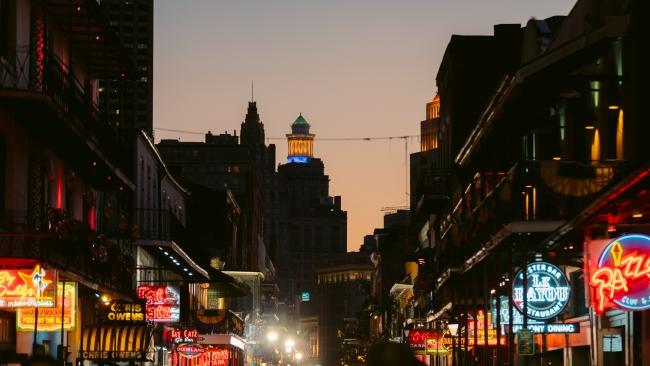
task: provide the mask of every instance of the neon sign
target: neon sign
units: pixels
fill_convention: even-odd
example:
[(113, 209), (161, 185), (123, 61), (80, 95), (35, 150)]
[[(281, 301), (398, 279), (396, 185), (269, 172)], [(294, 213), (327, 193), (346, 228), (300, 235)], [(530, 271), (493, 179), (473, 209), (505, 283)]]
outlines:
[(230, 358), (230, 353), (228, 349), (222, 348), (211, 347), (206, 349), (204, 355), (203, 353), (203, 358), (204, 364), (215, 366), (228, 366)]
[[(561, 269), (554, 265), (546, 262), (534, 262), (527, 265), (527, 301), (526, 312), (528, 317), (537, 320), (544, 320), (552, 318), (558, 315), (566, 308), (570, 294), (570, 287), (566, 276)], [(516, 307), (522, 314), (524, 313), (523, 298), (524, 288), (523, 284), (524, 280), (524, 274), (521, 269), (515, 277), (513, 285), (513, 300)]]
[(0, 270), (0, 308), (41, 307), (51, 307), (55, 306), (55, 286), (49, 286), (56, 282), (56, 271), (47, 271), (38, 264), (32, 269), (16, 269)]
[(650, 237), (636, 234), (623, 236), (612, 241), (601, 251), (597, 264), (592, 270), (590, 281), (590, 286), (594, 289), (593, 296), (595, 303), (596, 312), (601, 313), (610, 307), (628, 311), (637, 311), (650, 309)]
[(180, 318), (180, 296), (178, 287), (174, 286), (156, 286), (142, 285), (137, 287), (137, 297), (146, 301), (146, 320), (156, 322), (177, 322)]
[(425, 348), (427, 339), (435, 339), (439, 338), (438, 332), (434, 330), (420, 329), (411, 329), (408, 334), (406, 343), (413, 349), (419, 349), (424, 350)]
[(106, 319), (110, 322), (144, 323), (145, 321), (144, 305), (137, 303), (131, 303), (117, 300), (113, 300), (109, 305), (106, 314)]
[[(76, 283), (70, 282), (66, 282), (65, 287), (65, 293), (63, 297), (61, 295), (64, 287), (62, 283), (58, 283), (57, 288), (57, 294), (59, 294), (56, 300), (56, 306), (51, 308), (39, 308), (38, 319), (38, 331), (60, 331), (63, 324), (63, 330), (73, 330), (76, 325), (77, 288)], [(16, 328), (21, 331), (34, 331), (35, 312), (35, 308), (18, 308), (16, 314)], [(63, 320), (61, 314), (62, 299), (64, 301), (63, 306)]]
[(183, 343), (196, 343), (199, 339), (199, 332), (195, 329), (179, 329), (175, 328), (177, 329), (172, 329), (168, 330), (167, 334), (167, 338), (169, 342), (176, 344)]
[(176, 350), (181, 357), (188, 358), (193, 358), (201, 356), (205, 351), (202, 345), (198, 344), (180, 344), (176, 346)]
[[(497, 331), (494, 327), (492, 321), (492, 314), (488, 311), (487, 318), (487, 324), (485, 324), (486, 318), (483, 310), (478, 310), (476, 315), (477, 321), (475, 322), (471, 315), (467, 322), (468, 326), (468, 340), (470, 346), (486, 346), (485, 334), (486, 335), (485, 331), (487, 327), (487, 345), (492, 346), (499, 344), (501, 345), (505, 345), (506, 341), (505, 337), (501, 337), (497, 343)], [(474, 341), (476, 336), (476, 342)]]

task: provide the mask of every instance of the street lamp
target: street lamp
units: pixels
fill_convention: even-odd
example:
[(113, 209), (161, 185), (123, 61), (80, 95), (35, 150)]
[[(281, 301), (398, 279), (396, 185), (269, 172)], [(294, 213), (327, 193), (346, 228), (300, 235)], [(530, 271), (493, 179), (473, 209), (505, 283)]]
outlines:
[(456, 338), (458, 334), (459, 323), (455, 321), (450, 321), (447, 325), (449, 331), (452, 338), (452, 365), (455, 366), (457, 365), (456, 360)]
[(451, 335), (455, 337), (458, 333), (459, 323), (455, 322), (449, 322), (447, 325), (449, 331)]
[(267, 334), (267, 339), (269, 342), (273, 342), (277, 341), (278, 337), (279, 337), (277, 332), (273, 331), (269, 331)]
[(286, 339), (284, 343), (285, 347), (290, 348), (294, 347), (295, 343), (292, 339)]

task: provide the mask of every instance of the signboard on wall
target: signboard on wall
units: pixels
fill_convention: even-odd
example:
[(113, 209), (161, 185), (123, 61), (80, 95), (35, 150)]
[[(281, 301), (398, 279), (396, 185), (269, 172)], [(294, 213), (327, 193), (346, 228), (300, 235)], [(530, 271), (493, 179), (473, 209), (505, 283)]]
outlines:
[(427, 340), (438, 339), (439, 337), (438, 331), (429, 329), (410, 329), (406, 338), (406, 342), (411, 349), (418, 351), (425, 351), (426, 347)]
[(145, 307), (143, 303), (135, 302), (127, 302), (119, 300), (112, 300), (107, 306), (105, 313), (105, 321), (112, 323), (145, 323)]
[(597, 313), (601, 313), (611, 308), (627, 311), (641, 311), (650, 309), (650, 237), (639, 234), (621, 236), (611, 241), (601, 250), (596, 260), (590, 261), (590, 279), (589, 284), (592, 289), (591, 293), (594, 307)]
[(137, 297), (146, 301), (146, 320), (154, 322), (178, 322), (180, 319), (180, 292), (178, 286), (170, 285), (157, 286), (143, 285), (137, 286)]
[(304, 302), (309, 302), (311, 300), (311, 296), (310, 292), (302, 292), (301, 295), (301, 301)]
[(14, 269), (4, 269), (0, 270), (0, 308), (43, 307), (51, 307), (55, 306), (57, 273), (53, 270), (47, 270), (37, 264), (34, 268)]
[(517, 332), (517, 350), (518, 354), (524, 356), (531, 355), (535, 355), (535, 350), (534, 335), (530, 330), (526, 329), (522, 329)]
[[(578, 323), (552, 323), (550, 324), (528, 324), (528, 328), (531, 332), (535, 333), (550, 334), (557, 334), (580, 333), (580, 327)], [(512, 325), (512, 332), (517, 332), (522, 329), (523, 329), (523, 325)]]
[(189, 343), (195, 343), (201, 340), (199, 336), (198, 330), (194, 329), (186, 328), (172, 328), (166, 330), (164, 334), (167, 341), (174, 344)]
[[(571, 290), (566, 276), (562, 270), (555, 265), (545, 262), (532, 262), (527, 265), (527, 286), (526, 297), (527, 301), (526, 308), (527, 317), (538, 320), (544, 320), (553, 318), (560, 314), (567, 306)], [(524, 311), (524, 273), (521, 269), (515, 276), (513, 287), (513, 300), (516, 307), (523, 315)]]
[[(60, 331), (62, 326), (64, 330), (73, 330), (76, 325), (77, 291), (77, 284), (73, 282), (65, 282), (65, 293), (63, 297), (61, 295), (63, 292), (64, 284), (60, 282), (57, 286), (57, 293), (56, 306), (49, 308), (39, 308), (38, 313), (38, 331)], [(16, 314), (16, 329), (22, 331), (34, 331), (35, 308), (18, 308)], [(61, 310), (62, 306), (61, 300), (63, 303), (63, 320)]]
[[(470, 314), (467, 321), (469, 346), (485, 346), (486, 328), (487, 330), (487, 345), (492, 346), (497, 345), (497, 338), (499, 338), (499, 345), (505, 345), (506, 341), (505, 337), (497, 337), (497, 330), (494, 328), (492, 320), (492, 313), (489, 311), (486, 318), (483, 310), (478, 310), (476, 314), (476, 322)], [(488, 324), (485, 324), (486, 320)], [(476, 336), (476, 342), (474, 341)]]
[(205, 351), (204, 347), (200, 344), (193, 344), (184, 343), (176, 345), (176, 350), (180, 357), (189, 358), (195, 358), (201, 356)]
[(205, 364), (213, 366), (228, 366), (230, 359), (230, 352), (228, 349), (219, 347), (212, 346), (205, 349), (203, 356), (203, 360)]

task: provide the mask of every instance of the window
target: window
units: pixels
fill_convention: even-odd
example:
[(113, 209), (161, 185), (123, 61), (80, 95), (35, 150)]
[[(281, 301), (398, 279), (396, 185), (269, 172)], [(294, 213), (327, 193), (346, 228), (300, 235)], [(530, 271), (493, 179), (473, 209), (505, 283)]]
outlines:
[(7, 59), (12, 52), (15, 45), (15, 0), (0, 0), (0, 57)]

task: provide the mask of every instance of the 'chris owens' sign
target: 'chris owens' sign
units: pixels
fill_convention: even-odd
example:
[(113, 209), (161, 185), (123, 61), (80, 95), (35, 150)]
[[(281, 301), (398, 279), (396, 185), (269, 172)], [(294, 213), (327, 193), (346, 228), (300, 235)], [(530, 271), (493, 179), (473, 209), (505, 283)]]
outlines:
[[(554, 265), (546, 262), (534, 262), (527, 265), (527, 301), (526, 312), (528, 317), (533, 319), (542, 320), (553, 318), (562, 312), (567, 305), (570, 294), (570, 287), (564, 272)], [(524, 273), (521, 269), (515, 276), (513, 287), (513, 300), (518, 310), (524, 313)]]
[(590, 285), (594, 290), (592, 294), (595, 304), (596, 312), (601, 313), (610, 307), (628, 311), (637, 311), (650, 309), (650, 237), (643, 235), (636, 234), (619, 237), (607, 244), (600, 254), (597, 263), (592, 263)]
[(145, 323), (145, 307), (143, 303), (133, 303), (115, 300), (109, 304), (105, 314), (105, 320), (110, 322)]

